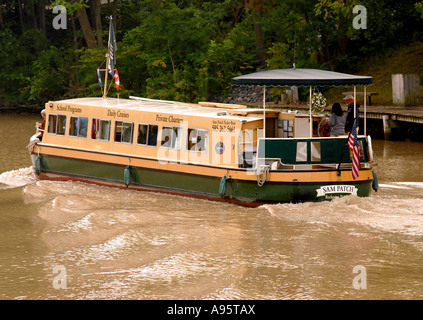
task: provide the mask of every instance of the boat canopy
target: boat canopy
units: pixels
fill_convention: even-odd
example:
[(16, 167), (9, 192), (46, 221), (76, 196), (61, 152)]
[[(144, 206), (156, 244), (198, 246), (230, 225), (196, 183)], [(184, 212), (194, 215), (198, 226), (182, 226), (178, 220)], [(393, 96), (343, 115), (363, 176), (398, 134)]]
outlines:
[(287, 69), (277, 69), (257, 72), (236, 77), (231, 79), (231, 84), (234, 85), (257, 86), (268, 86), (272, 87), (277, 86), (347, 86), (370, 85), (373, 84), (373, 77), (369, 76), (364, 76), (354, 75), (330, 71), (325, 70), (296, 68), (289, 68)]
[[(309, 96), (310, 137), (312, 137), (313, 128), (312, 127), (312, 87), (321, 86), (354, 86), (354, 101), (356, 101), (356, 86), (364, 86), (364, 96), (366, 96), (366, 86), (373, 84), (373, 77), (348, 74), (325, 70), (300, 68), (277, 69), (257, 72), (236, 77), (231, 79), (231, 85), (252, 86), (263, 86), (263, 124), (264, 134), (266, 131), (266, 87), (279, 87), (306, 86), (310, 87)], [(366, 136), (366, 99), (364, 99), (364, 133)], [(356, 118), (356, 110), (354, 107), (354, 118)]]

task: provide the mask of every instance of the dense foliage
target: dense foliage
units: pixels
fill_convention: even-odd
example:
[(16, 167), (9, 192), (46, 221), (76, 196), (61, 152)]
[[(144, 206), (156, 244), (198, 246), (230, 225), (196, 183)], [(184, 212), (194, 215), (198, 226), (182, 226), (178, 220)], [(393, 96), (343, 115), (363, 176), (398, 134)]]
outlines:
[[(22, 104), (39, 103), (56, 98), (101, 95), (97, 80), (96, 70), (104, 63), (107, 47), (109, 16), (114, 19), (117, 41), (117, 64), (121, 85), (118, 91), (112, 87), (109, 94), (124, 96), (133, 95), (192, 102), (207, 99), (217, 93), (228, 92), (231, 77), (259, 69), (292, 67), (293, 63), (298, 67), (311, 67), (353, 72), (358, 61), (364, 57), (379, 54), (414, 40), (421, 40), (423, 5), (417, 0), (236, 0), (110, 0), (103, 4), (98, 0), (0, 0), (0, 54), (2, 62), (0, 69), (0, 101), (11, 101)], [(353, 29), (355, 15), (352, 9), (357, 4), (367, 7), (367, 29)], [(63, 4), (66, 8), (67, 29), (54, 29), (52, 22), (57, 16), (51, 8)]]

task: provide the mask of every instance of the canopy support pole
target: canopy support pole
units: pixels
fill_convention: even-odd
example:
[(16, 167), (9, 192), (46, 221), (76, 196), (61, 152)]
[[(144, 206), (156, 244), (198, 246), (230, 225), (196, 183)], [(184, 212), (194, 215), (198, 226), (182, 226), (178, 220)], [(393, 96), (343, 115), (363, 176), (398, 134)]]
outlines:
[(354, 86), (354, 122), (357, 117), (356, 106), (357, 101), (356, 103), (356, 86)]
[(313, 131), (312, 114), (312, 86), (310, 86), (309, 98), (310, 102), (309, 109), (309, 119), (310, 125), (309, 129), (310, 133), (310, 139), (313, 135)]
[(366, 97), (367, 97), (366, 92), (367, 87), (365, 85), (364, 87), (364, 134), (366, 137), (367, 129), (367, 119), (366, 110), (367, 106), (366, 101), (367, 100)]
[(266, 103), (265, 105), (266, 97), (266, 86), (263, 86), (263, 132), (263, 137), (266, 138)]

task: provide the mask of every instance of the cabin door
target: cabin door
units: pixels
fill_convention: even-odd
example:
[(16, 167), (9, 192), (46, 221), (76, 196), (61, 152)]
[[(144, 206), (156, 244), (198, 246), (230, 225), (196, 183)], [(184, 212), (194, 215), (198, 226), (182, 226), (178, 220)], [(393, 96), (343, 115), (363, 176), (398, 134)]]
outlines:
[(274, 138), (278, 137), (277, 134), (278, 130), (277, 129), (277, 119), (275, 118), (266, 118), (266, 138)]
[(297, 138), (306, 138), (310, 137), (310, 122), (309, 118), (303, 117), (297, 117), (296, 119), (295, 117), (295, 122), (294, 129), (295, 127), (294, 133), (294, 137)]

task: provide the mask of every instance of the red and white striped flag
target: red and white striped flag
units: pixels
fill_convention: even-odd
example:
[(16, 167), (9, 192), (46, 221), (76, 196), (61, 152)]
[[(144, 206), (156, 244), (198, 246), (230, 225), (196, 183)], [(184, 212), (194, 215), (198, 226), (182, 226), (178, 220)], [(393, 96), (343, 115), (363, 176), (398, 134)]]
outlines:
[(117, 90), (120, 84), (119, 75), (118, 72), (118, 71), (116, 68), (115, 73), (113, 77), (115, 80), (115, 87)]
[(349, 137), (348, 144), (349, 149), (351, 150), (353, 154), (352, 161), (352, 175), (354, 180), (358, 178), (359, 174), (359, 169), (361, 168), (360, 159), (360, 149), (358, 141), (357, 132), (358, 119), (356, 119), (353, 126)]
[(351, 151), (353, 151), (354, 145), (357, 138), (357, 126), (358, 122), (359, 121), (355, 120), (352, 128), (351, 131), (350, 136), (349, 134), (348, 146)]

